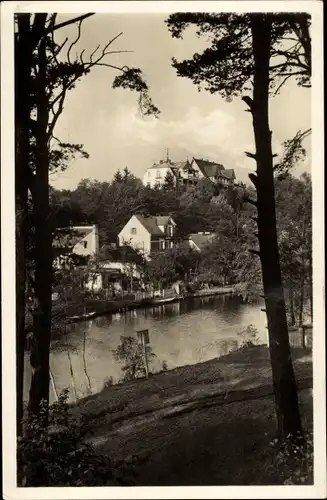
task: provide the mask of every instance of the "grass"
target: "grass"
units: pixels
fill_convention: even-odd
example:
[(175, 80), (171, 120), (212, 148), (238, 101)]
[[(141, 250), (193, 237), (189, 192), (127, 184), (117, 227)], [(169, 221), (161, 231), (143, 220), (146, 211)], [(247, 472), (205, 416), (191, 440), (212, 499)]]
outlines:
[[(268, 349), (263, 345), (234, 352), (223, 357), (194, 365), (179, 368), (152, 376), (147, 380), (143, 379), (107, 388), (98, 394), (87, 397), (72, 408), (72, 412), (85, 415), (87, 427), (87, 440), (101, 452), (110, 455), (116, 460), (127, 460), (136, 455), (138, 459), (135, 484), (151, 486), (162, 485), (255, 485), (281, 484), (292, 474), (295, 464), (281, 466), (277, 462), (277, 451), (269, 445), (276, 434), (275, 411), (271, 383), (271, 374)], [(293, 353), (294, 368), (298, 384), (301, 415), (304, 429), (309, 433), (312, 429), (312, 398), (311, 394), (312, 374), (311, 356), (297, 348)]]

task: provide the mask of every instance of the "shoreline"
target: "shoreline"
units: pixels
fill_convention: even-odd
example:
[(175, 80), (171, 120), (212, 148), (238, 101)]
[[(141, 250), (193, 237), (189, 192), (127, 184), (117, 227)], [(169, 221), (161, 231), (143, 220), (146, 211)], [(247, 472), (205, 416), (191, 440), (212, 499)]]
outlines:
[(126, 313), (128, 311), (143, 308), (154, 307), (171, 303), (181, 302), (188, 299), (214, 296), (219, 295), (229, 295), (233, 293), (234, 288), (230, 286), (228, 287), (217, 287), (214, 289), (206, 289), (185, 295), (177, 295), (172, 297), (152, 298), (147, 298), (136, 300), (125, 299), (113, 301), (106, 301), (99, 299), (92, 299), (97, 302), (99, 306), (104, 306), (101, 310), (88, 312), (84, 314), (78, 314), (71, 316), (67, 316), (68, 321), (71, 323), (76, 323), (104, 315), (120, 312)]
[[(59, 301), (52, 304), (52, 319), (56, 321), (61, 321), (66, 320), (71, 324), (77, 323), (98, 317), (118, 313), (125, 313), (132, 310), (154, 307), (171, 303), (181, 302), (185, 300), (193, 298), (210, 297), (221, 295), (230, 295), (234, 293), (234, 286), (226, 286), (224, 287), (217, 287), (210, 289), (199, 290), (193, 293), (185, 295), (178, 295), (170, 297), (158, 297), (139, 299), (138, 300), (125, 298), (113, 300), (108, 300), (96, 298), (90, 298), (73, 302), (63, 303)], [(32, 316), (26, 318), (25, 332), (26, 336), (26, 348), (29, 349), (29, 337), (33, 330)]]

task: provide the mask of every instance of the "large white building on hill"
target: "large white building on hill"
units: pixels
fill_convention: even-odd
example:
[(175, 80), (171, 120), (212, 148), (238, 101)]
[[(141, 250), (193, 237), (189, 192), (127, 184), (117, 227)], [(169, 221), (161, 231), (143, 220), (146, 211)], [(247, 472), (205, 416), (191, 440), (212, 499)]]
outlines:
[(190, 163), (189, 160), (177, 162), (172, 162), (167, 156), (167, 159), (154, 164), (146, 170), (143, 179), (143, 184), (152, 188), (156, 187), (161, 188), (166, 182), (168, 178), (175, 185), (195, 185), (201, 179), (206, 178), (215, 184), (227, 187), (235, 183), (235, 174), (234, 169), (227, 169), (221, 164), (211, 161), (198, 158), (193, 158)]

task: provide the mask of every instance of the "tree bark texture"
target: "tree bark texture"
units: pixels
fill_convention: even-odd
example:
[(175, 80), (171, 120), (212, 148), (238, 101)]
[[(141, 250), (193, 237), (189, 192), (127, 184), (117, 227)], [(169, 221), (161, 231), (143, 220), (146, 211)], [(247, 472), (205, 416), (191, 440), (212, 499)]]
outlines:
[(51, 330), (51, 316), (52, 258), (52, 231), (49, 206), (49, 161), (47, 132), (48, 118), (48, 105), (46, 91), (46, 41), (42, 37), (38, 47), (38, 54), (39, 70), (36, 83), (37, 112), (36, 135), (35, 174), (32, 196), (35, 226), (35, 285), (36, 307), (33, 319), (33, 341), (31, 352), (32, 377), (29, 398), (29, 413), (38, 414), (41, 401), (49, 402), (49, 384), (50, 380), (49, 369)]
[(268, 110), (269, 94), (269, 72), (271, 24), (268, 14), (252, 15), (251, 24), (255, 70), (254, 75), (253, 99), (251, 107), (256, 150), (257, 176), (256, 183), (258, 219), (258, 233), (265, 302), (268, 324), (269, 344), (279, 437), (285, 437), (291, 435), (302, 434), (302, 430), (298, 404), (297, 389), (293, 369), (288, 333), (287, 320), (284, 293), (282, 281), (277, 237), (273, 169), (273, 160), (271, 142), (271, 132), (269, 128), (269, 114)]
[(29, 157), (29, 131), (30, 109), (30, 88), (31, 74), (30, 70), (31, 48), (29, 44), (30, 24), (30, 14), (20, 14), (17, 19), (18, 29), (15, 41), (15, 201), (16, 223), (16, 415), (17, 435), (21, 435), (21, 422), (23, 414), (23, 392), (24, 370), (25, 326), (26, 291), (26, 255), (28, 220), (28, 208), (27, 204), (28, 194), (27, 178)]

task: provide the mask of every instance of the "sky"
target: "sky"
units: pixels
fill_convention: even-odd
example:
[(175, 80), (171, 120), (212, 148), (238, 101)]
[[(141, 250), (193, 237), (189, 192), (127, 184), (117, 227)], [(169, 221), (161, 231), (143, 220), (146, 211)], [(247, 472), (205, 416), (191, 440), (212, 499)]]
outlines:
[[(253, 131), (251, 117), (239, 96), (229, 103), (217, 94), (213, 95), (205, 91), (200, 92), (190, 80), (178, 76), (171, 64), (172, 56), (181, 61), (204, 49), (205, 41), (197, 38), (192, 30), (187, 31), (182, 40), (173, 39), (165, 24), (166, 14), (97, 14), (83, 22), (80, 42), (74, 47), (72, 54), (85, 49), (84, 60), (99, 44), (101, 48), (118, 33), (124, 32), (112, 45), (112, 50), (125, 50), (133, 52), (107, 55), (104, 61), (117, 66), (131, 66), (141, 68), (148, 84), (153, 102), (161, 111), (160, 118), (142, 117), (137, 104), (137, 94), (128, 90), (112, 89), (112, 83), (117, 71), (103, 66), (93, 68), (90, 74), (86, 75), (67, 96), (63, 113), (56, 126), (55, 134), (61, 141), (82, 144), (90, 155), (89, 159), (76, 159), (65, 172), (52, 174), (50, 184), (59, 189), (74, 189), (80, 180), (86, 178), (109, 182), (117, 170), (126, 167), (137, 176), (142, 178), (146, 169), (154, 163), (166, 157), (168, 148), (171, 161), (181, 161), (194, 156), (222, 163), (227, 168), (234, 168), (238, 180), (248, 182), (248, 172), (255, 170), (254, 161), (245, 156), (244, 151), (254, 152)], [(279, 153), (283, 140), (292, 138), (299, 129), (304, 130), (310, 127), (311, 99), (310, 90), (300, 88), (289, 80), (279, 95), (270, 100), (270, 127), (272, 131), (273, 151)], [(57, 41), (62, 42), (66, 36), (72, 41), (76, 36), (77, 26), (70, 26), (57, 31)], [(297, 173), (310, 170), (310, 139), (305, 144), (309, 153), (304, 163), (299, 166)], [(57, 22), (65, 21), (68, 16), (58, 15)]]

